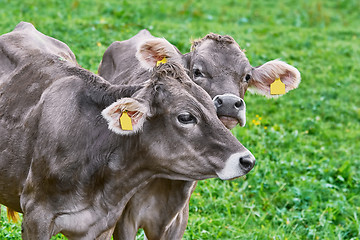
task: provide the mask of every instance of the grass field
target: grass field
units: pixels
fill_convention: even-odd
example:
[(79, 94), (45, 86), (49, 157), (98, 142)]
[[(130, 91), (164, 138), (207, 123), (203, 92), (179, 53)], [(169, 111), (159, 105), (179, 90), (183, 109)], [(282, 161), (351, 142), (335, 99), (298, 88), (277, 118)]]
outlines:
[[(278, 58), (296, 66), (302, 74), (302, 81), (299, 88), (279, 99), (267, 99), (261, 96), (246, 94), (248, 124), (243, 128), (236, 128), (233, 132), (237, 137), (257, 158), (256, 167), (245, 178), (229, 181), (214, 179), (201, 181), (192, 197), (189, 223), (184, 239), (252, 239), (315, 239), (360, 239), (360, 40), (360, 0), (321, 1), (313, 0), (252, 1), (218, 0), (155, 1), (123, 0), (114, 1), (46, 0), (0, 0), (0, 35), (11, 31), (19, 21), (30, 21), (42, 32), (66, 43), (76, 54), (79, 64), (95, 73), (105, 50), (113, 41), (127, 39), (136, 34), (140, 29), (147, 28), (156, 36), (164, 37), (185, 53), (190, 49), (190, 39), (199, 38), (210, 32), (232, 35), (242, 48), (246, 49), (248, 57), (253, 66)], [(0, 239), (20, 239), (20, 225), (7, 222), (4, 211), (1, 212)]]

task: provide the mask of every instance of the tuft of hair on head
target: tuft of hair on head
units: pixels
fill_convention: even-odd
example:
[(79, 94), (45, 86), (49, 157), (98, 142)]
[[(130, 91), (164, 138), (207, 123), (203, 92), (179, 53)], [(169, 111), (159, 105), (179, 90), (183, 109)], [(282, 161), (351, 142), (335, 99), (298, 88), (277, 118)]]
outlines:
[(183, 82), (187, 80), (190, 80), (186, 72), (186, 69), (181, 65), (177, 63), (173, 62), (174, 63), (169, 63), (161, 64), (153, 69), (152, 74), (152, 78), (159, 79), (169, 78), (176, 79), (181, 82)]
[(213, 40), (220, 43), (225, 44), (234, 44), (238, 45), (234, 39), (231, 36), (227, 35), (221, 35), (213, 33), (209, 33), (204, 37), (200, 39), (192, 40), (191, 52), (192, 51), (194, 51), (198, 45), (199, 45), (205, 41), (208, 40)]
[(7, 208), (7, 216), (8, 220), (9, 220), (15, 223), (19, 221), (20, 220), (20, 216), (19, 216), (18, 212), (15, 211), (9, 208)]

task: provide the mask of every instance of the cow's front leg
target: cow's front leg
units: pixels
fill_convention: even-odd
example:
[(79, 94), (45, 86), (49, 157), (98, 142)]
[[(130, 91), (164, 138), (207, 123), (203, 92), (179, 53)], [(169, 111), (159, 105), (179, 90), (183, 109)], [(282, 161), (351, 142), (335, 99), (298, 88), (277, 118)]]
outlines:
[(163, 237), (162, 235), (161, 240), (171, 239), (176, 240), (181, 240), (185, 232), (187, 226), (189, 214), (189, 203), (184, 206), (184, 208), (178, 214), (176, 218), (173, 221), (170, 226), (167, 227), (165, 231)]
[(27, 233), (24, 229), (24, 221), (22, 221), (21, 228), (21, 230), (22, 240), (28, 240), (29, 239), (27, 235)]
[(95, 239), (97, 240), (111, 240), (112, 234), (113, 236), (114, 229), (115, 227), (112, 228), (108, 230), (109, 231), (104, 232), (99, 236)]
[(29, 240), (49, 240), (52, 236), (53, 235), (52, 230), (52, 215), (45, 211), (39, 207), (34, 207), (32, 211), (30, 211), (24, 212), (22, 226), (22, 239)]
[(126, 239), (129, 240), (135, 240), (138, 229), (138, 228), (136, 224), (125, 224), (122, 222), (118, 222), (115, 228), (113, 235), (113, 239), (116, 240)]

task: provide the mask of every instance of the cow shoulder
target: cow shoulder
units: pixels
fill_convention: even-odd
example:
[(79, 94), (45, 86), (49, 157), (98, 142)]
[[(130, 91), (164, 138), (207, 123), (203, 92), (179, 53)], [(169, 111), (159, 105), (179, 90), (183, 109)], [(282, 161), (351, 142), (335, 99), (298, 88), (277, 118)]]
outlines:
[(17, 122), (24, 118), (29, 110), (40, 100), (42, 94), (48, 86), (50, 86), (54, 80), (61, 78), (61, 72), (59, 69), (59, 64), (68, 63), (75, 66), (77, 64), (74, 55), (68, 47), (63, 43), (55, 39), (49, 37), (39, 32), (30, 23), (20, 22), (12, 32), (0, 36), (0, 63), (1, 104), (0, 108), (6, 120)]
[(46, 35), (40, 32), (30, 23), (24, 22), (20, 22), (11, 33), (11, 34), (15, 35), (17, 39), (13, 43), (14, 47), (18, 48), (21, 46), (29, 51), (36, 50), (59, 56), (63, 60), (72, 61), (70, 62), (76, 63), (76, 58), (74, 54), (66, 44), (56, 39)]

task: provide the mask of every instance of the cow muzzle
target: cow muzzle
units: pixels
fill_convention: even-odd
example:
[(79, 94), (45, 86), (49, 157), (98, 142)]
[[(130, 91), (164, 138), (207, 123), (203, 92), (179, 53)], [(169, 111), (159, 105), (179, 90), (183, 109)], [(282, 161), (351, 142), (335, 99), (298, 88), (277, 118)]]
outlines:
[(221, 95), (218, 95), (213, 98), (213, 100), (217, 113), (217, 115), (222, 122), (228, 129), (234, 128), (238, 123), (241, 127), (245, 126), (246, 122), (246, 106), (244, 100), (237, 96), (232, 94), (225, 94)]
[(219, 171), (216, 172), (216, 173), (220, 179), (224, 180), (228, 180), (243, 176), (253, 169), (253, 168), (255, 164), (255, 158), (247, 149), (246, 151), (233, 154), (232, 154), (226, 162), (224, 168)]

